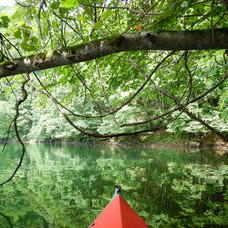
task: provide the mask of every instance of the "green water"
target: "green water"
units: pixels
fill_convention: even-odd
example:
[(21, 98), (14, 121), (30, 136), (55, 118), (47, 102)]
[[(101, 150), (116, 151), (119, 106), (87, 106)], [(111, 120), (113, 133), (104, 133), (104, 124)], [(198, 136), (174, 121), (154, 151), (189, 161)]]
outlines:
[[(145, 148), (113, 148), (102, 146), (42, 145), (27, 145), (27, 153), (22, 167), (12, 182), (0, 188), (0, 228), (6, 228), (10, 227), (19, 228), (86, 228), (93, 221), (100, 211), (109, 201), (113, 193), (115, 184), (120, 184), (124, 190), (122, 195), (141, 217), (152, 227), (228, 227), (228, 156), (219, 156), (208, 150), (196, 151), (157, 150)], [(5, 152), (0, 154), (0, 180), (4, 180), (11, 173), (18, 161), (20, 151), (17, 144), (10, 144)]]

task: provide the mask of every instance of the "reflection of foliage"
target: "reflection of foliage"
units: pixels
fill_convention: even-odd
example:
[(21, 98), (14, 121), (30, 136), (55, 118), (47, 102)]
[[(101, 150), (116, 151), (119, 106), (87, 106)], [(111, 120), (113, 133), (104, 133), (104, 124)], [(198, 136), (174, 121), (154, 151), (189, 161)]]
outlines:
[[(7, 227), (12, 228), (13, 228), (13, 225), (9, 217), (4, 214), (0, 212), (0, 220), (0, 224), (5, 224), (5, 228), (9, 228)], [(5, 222), (1, 222), (2, 220)]]
[[(152, 151), (145, 149), (130, 148), (112, 149), (104, 147), (71, 147), (66, 145), (65, 149), (58, 146), (53, 147), (41, 145), (39, 146), (28, 146), (29, 156), (25, 161), (24, 170), (19, 171), (17, 182), (7, 185), (0, 189), (0, 211), (10, 217), (15, 228), (76, 228), (87, 227), (111, 198), (113, 191), (113, 187), (115, 183), (121, 184), (124, 190), (123, 195), (129, 203), (145, 220), (152, 227), (216, 227), (228, 225), (228, 165), (207, 165), (203, 164), (209, 158), (203, 159), (197, 154), (190, 156), (184, 156), (174, 151)], [(10, 161), (17, 159), (10, 153), (5, 153), (4, 161)], [(9, 163), (7, 162), (4, 166), (0, 166), (3, 173)], [(16, 150), (15, 144), (8, 151)], [(187, 165), (191, 160), (195, 163)], [(197, 158), (202, 164), (197, 163)], [(5, 220), (0, 220), (4, 224)]]
[(227, 221), (228, 212), (225, 207), (226, 205), (224, 198), (224, 194), (228, 191), (227, 185), (228, 185), (228, 166), (221, 166), (217, 168), (214, 168), (210, 166), (202, 165), (188, 165), (180, 166), (174, 163), (170, 163), (168, 169), (169, 171), (166, 176), (165, 180), (166, 184), (169, 184), (171, 188), (170, 194), (171, 200), (176, 208), (173, 218), (177, 219), (176, 225), (180, 224), (183, 226), (187, 224), (190, 227), (202, 227), (206, 225), (228, 225)]
[[(152, 36), (149, 32), (155, 32), (155, 39), (160, 40), (159, 36), (160, 32), (174, 30), (185, 40), (185, 35), (194, 30), (213, 30), (213, 42), (207, 48), (221, 48), (216, 43), (226, 37), (216, 39), (217, 29), (227, 28), (227, 8), (226, 1), (175, 1), (148, 1), (140, 0), (122, 1), (56, 0), (48, 1), (20, 0), (11, 10), (0, 7), (0, 14), (1, 40), (0, 61), (9, 60), (26, 56), (22, 64), (26, 68), (31, 65), (32, 69), (37, 70), (44, 66), (53, 54), (56, 58), (51, 65), (45, 66), (52, 68), (57, 63), (60, 56), (64, 56), (64, 65), (69, 60), (74, 63), (73, 59), (76, 54), (84, 56), (87, 49), (95, 50), (99, 45), (99, 55), (93, 54), (90, 58), (83, 57), (81, 63), (37, 72), (35, 78), (32, 73), (28, 100), (21, 108), (20, 130), (23, 137), (27, 139), (38, 140), (68, 139), (89, 140), (83, 135), (100, 134), (132, 133), (139, 131), (151, 131), (157, 124), (167, 126), (169, 131), (181, 134), (189, 133), (194, 134), (212, 130), (227, 133), (227, 80), (220, 81), (227, 72), (227, 52), (223, 50), (189, 51), (176, 51), (163, 62), (167, 53), (163, 50), (179, 49), (174, 45), (169, 46), (166, 42), (161, 51), (140, 51), (117, 53), (100, 58), (92, 59), (96, 57), (101, 57), (103, 48), (118, 50), (118, 46), (124, 46), (121, 40), (129, 37), (124, 33), (131, 33), (131, 37), (138, 37), (139, 32), (138, 44), (148, 42), (148, 38), (141, 40), (145, 34)], [(10, 83), (1, 74), (0, 103), (5, 108), (0, 109), (0, 137), (4, 138), (3, 132), (8, 128), (9, 118), (13, 113), (11, 106), (15, 101), (15, 95), (18, 97), (22, 76), (11, 78)], [(65, 108), (65, 114), (70, 114), (70, 118), (77, 127), (73, 130), (57, 111), (55, 106), (56, 102)], [(182, 49), (188, 49), (188, 44), (198, 39), (197, 31), (193, 37), (185, 41)], [(1, 63), (1, 69), (5, 69), (9, 62)], [(186, 115), (183, 105), (192, 115)], [(149, 75), (154, 76), (149, 80), (144, 79)], [(185, 113), (174, 112), (174, 107), (179, 105), (175, 110)], [(168, 31), (165, 36), (170, 40)], [(172, 44), (176, 43), (175, 39), (171, 39)], [(131, 38), (129, 41), (127, 46), (131, 46)], [(199, 41), (199, 46), (194, 48), (202, 48)], [(11, 62), (16, 67), (18, 63)], [(34, 54), (31, 59), (27, 56)]]

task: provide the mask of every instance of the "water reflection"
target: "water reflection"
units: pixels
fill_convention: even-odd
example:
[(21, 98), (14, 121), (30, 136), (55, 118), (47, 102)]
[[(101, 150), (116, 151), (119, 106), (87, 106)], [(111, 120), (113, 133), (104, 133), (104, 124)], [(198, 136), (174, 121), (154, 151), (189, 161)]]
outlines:
[[(9, 227), (12, 228), (13, 228), (13, 225), (10, 218), (3, 213), (0, 212), (0, 220), (0, 224), (4, 224), (5, 226), (5, 228)], [(2, 219), (4, 221), (1, 222)]]
[[(126, 199), (145, 221), (153, 227), (202, 227), (207, 226), (215, 227), (225, 225), (228, 218), (228, 193), (227, 189), (228, 175), (228, 165), (227, 157), (215, 156), (212, 151), (203, 151), (199, 153), (190, 153), (174, 150), (157, 150), (145, 148), (113, 148), (102, 146), (97, 146), (47, 145), (42, 144), (38, 145), (27, 145), (27, 154), (22, 168), (13, 182), (0, 188), (0, 228), (14, 227), (19, 228), (82, 228), (88, 226), (111, 198), (113, 191), (113, 187), (117, 182), (125, 190), (123, 194)], [(18, 144), (11, 144), (1, 156), (0, 165), (0, 177), (2, 181), (13, 169), (18, 161), (19, 155)]]

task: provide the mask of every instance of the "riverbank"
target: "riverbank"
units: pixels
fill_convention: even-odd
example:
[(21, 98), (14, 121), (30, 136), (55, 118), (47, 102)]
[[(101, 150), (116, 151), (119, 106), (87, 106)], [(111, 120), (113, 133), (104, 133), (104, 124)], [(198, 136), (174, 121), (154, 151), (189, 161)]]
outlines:
[(189, 135), (179, 136), (165, 132), (161, 132), (153, 134), (135, 137), (131, 137), (116, 139), (111, 139), (106, 142), (112, 146), (138, 146), (149, 147), (155, 149), (168, 149), (183, 150), (187, 152), (191, 151), (198, 152), (206, 150), (212, 150), (219, 155), (228, 154), (228, 142), (225, 142), (215, 136), (216, 135), (210, 134), (199, 136)]
[[(148, 134), (132, 136), (115, 138), (105, 139), (86, 138), (86, 140), (79, 140), (81, 139), (76, 137), (74, 138), (60, 138), (48, 140), (22, 140), (26, 143), (39, 143), (62, 144), (70, 144), (79, 146), (88, 145), (93, 145), (102, 144), (107, 145), (113, 147), (148, 147), (154, 149), (171, 149), (180, 150), (188, 152), (199, 152), (205, 150), (212, 150), (219, 155), (228, 154), (228, 142), (223, 141), (216, 136), (212, 134), (200, 135), (183, 135), (179, 136), (168, 132), (160, 131), (162, 132), (157, 132), (152, 134)], [(1, 140), (0, 143), (4, 143), (4, 140)], [(13, 142), (10, 139), (9, 142)]]
[(26, 143), (41, 143), (64, 144), (71, 144), (79, 146), (88, 145), (93, 145), (102, 144), (107, 145), (113, 147), (148, 147), (154, 149), (171, 149), (180, 150), (188, 152), (199, 152), (205, 150), (212, 150), (219, 155), (228, 154), (228, 142), (224, 142), (216, 136), (212, 134), (200, 135), (183, 135), (179, 136), (168, 132), (160, 131), (162, 132), (157, 132), (152, 134), (148, 134), (133, 136), (105, 139), (86, 138), (86, 140), (81, 140), (78, 138), (61, 138), (49, 140), (25, 140)]

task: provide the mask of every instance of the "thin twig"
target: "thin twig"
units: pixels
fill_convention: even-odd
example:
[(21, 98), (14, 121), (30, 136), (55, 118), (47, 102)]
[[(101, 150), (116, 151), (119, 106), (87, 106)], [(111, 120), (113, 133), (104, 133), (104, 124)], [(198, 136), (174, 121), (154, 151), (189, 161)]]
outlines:
[(52, 11), (55, 16), (62, 22), (66, 24), (69, 28), (73, 30), (74, 33), (78, 35), (81, 39), (83, 42), (84, 40), (84, 39), (82, 35), (71, 25), (69, 24), (71, 23), (69, 23), (64, 19), (61, 17), (53, 10), (54, 11)]

